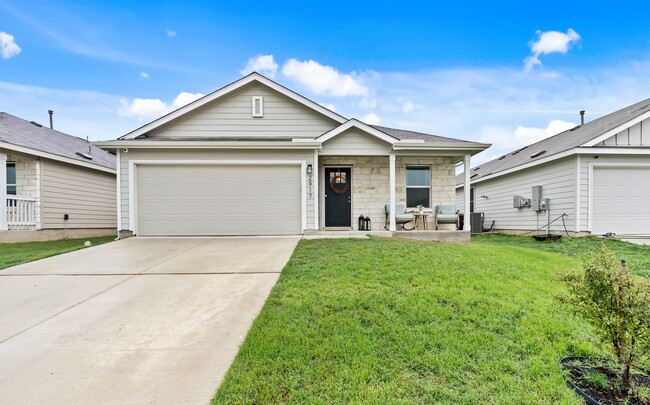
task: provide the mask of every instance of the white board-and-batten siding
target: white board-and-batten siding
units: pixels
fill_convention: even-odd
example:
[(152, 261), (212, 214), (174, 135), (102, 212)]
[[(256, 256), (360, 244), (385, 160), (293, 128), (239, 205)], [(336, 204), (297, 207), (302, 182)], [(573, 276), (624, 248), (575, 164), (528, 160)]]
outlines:
[[(303, 137), (312, 138), (320, 135), (339, 125), (337, 122), (259, 83), (253, 83), (247, 86), (203, 107), (183, 118), (153, 130), (148, 134), (151, 139), (173, 139), (215, 137), (252, 137), (257, 138), (274, 137), (298, 138)], [(252, 96), (263, 96), (263, 117), (253, 117), (252, 112)]]
[[(225, 150), (203, 149), (133, 149), (126, 153), (119, 149), (120, 159), (120, 187), (121, 230), (132, 230), (130, 224), (129, 201), (130, 195), (129, 179), (130, 161), (165, 161), (171, 163), (175, 161), (231, 161), (244, 162), (249, 161), (253, 164), (258, 161), (303, 161), (307, 164), (313, 164), (314, 154), (313, 150)], [(314, 226), (314, 202), (315, 190), (310, 195), (307, 189), (306, 206), (306, 214), (307, 230)], [(133, 182), (137, 184), (137, 178)]]
[[(576, 213), (576, 182), (577, 172), (575, 156), (565, 158), (474, 184), (474, 212), (484, 212), (487, 227), (493, 217), (496, 221), (493, 229), (522, 230), (534, 230), (547, 223), (547, 215), (546, 211), (537, 212), (528, 207), (524, 208), (513, 208), (513, 195), (521, 195), (525, 198), (532, 198), (532, 186), (542, 186), (542, 193), (544, 198), (550, 198), (550, 216), (553, 220), (564, 212), (569, 215), (564, 219), (568, 230), (573, 231), (575, 227)], [(463, 214), (465, 211), (463, 205), (463, 187), (456, 190), (456, 203)], [(563, 222), (559, 220), (550, 225), (552, 231), (564, 231)]]
[(365, 133), (357, 129), (353, 128), (345, 131), (333, 138), (327, 141), (323, 145), (323, 149), (320, 154), (323, 156), (356, 156), (360, 155), (365, 156), (371, 155), (386, 156), (391, 153), (391, 146), (390, 144), (371, 135)]
[(616, 134), (595, 146), (611, 146), (615, 147), (644, 146), (650, 146), (650, 119), (646, 119)]
[(116, 196), (116, 178), (115, 174), (108, 173), (50, 160), (43, 158), (41, 169), (41, 229), (60, 229), (64, 227), (64, 214), (69, 214), (69, 220), (65, 221), (65, 225), (68, 229), (79, 228), (115, 228), (117, 221)]

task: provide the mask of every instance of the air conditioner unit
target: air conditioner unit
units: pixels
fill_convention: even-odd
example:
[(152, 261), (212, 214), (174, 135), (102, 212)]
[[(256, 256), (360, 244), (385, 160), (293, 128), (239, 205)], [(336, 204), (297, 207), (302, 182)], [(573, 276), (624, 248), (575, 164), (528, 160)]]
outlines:
[(484, 213), (482, 212), (473, 212), (475, 213), (471, 213), (471, 223), (470, 221), (471, 227), (471, 234), (476, 234), (483, 233), (484, 217)]

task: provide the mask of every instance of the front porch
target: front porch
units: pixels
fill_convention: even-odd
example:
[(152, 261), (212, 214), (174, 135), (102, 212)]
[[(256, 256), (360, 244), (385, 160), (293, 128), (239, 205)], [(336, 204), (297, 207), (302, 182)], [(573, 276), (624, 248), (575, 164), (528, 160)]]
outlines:
[(32, 231), (38, 229), (39, 221), (39, 202), (38, 193), (40, 178), (39, 161), (32, 157), (20, 154), (11, 154), (0, 153), (0, 231)]
[[(316, 232), (305, 232), (306, 237), (326, 237), (330, 234), (334, 237), (354, 237), (367, 234), (379, 236), (428, 240), (469, 242), (468, 227), (463, 231), (458, 231), (455, 223), (440, 223), (436, 230), (435, 221), (435, 213), (437, 205), (455, 205), (455, 169), (458, 162), (469, 161), (469, 156), (453, 156), (440, 154), (427, 156), (390, 154), (382, 156), (318, 156), (315, 170), (317, 197), (320, 202), (315, 205), (317, 212)], [(404, 207), (406, 213), (416, 213), (420, 211), (417, 205), (422, 205), (427, 223), (426, 229), (420, 220), (417, 229), (406, 231), (396, 221), (394, 216), (386, 214), (386, 205), (393, 207), (390, 212), (395, 213), (397, 208)], [(371, 219), (369, 231), (358, 226), (360, 217)], [(341, 201), (338, 208), (343, 214), (327, 206), (334, 200)], [(330, 221), (333, 212), (339, 216), (345, 217), (343, 223)], [(414, 228), (414, 221), (406, 224), (406, 229)]]

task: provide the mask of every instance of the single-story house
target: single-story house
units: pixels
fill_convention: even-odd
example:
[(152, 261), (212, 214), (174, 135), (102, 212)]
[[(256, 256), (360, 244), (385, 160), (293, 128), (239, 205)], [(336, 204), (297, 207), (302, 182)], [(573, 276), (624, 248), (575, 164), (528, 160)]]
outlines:
[[(257, 73), (252, 73), (204, 97), (153, 121), (117, 139), (95, 144), (117, 154), (119, 187), (118, 223), (121, 231), (139, 236), (248, 235), (291, 235), (323, 230), (357, 230), (359, 216), (370, 217), (372, 230), (383, 230), (386, 223), (386, 205), (394, 207), (390, 212), (394, 214), (401, 203), (411, 209), (421, 204), (430, 212), (438, 204), (454, 204), (455, 164), (462, 161), (469, 165), (471, 156), (486, 149), (489, 145), (409, 131), (370, 125), (355, 119), (348, 119), (296, 93)], [(396, 231), (395, 215), (390, 215), (387, 229)]]
[[(549, 229), (555, 233), (565, 232), (565, 225), (569, 234), (586, 235), (601, 235), (613, 232), (619, 236), (650, 235), (650, 98), (507, 154), (471, 169), (469, 183), (471, 187), (470, 212), (483, 212), (485, 221), (495, 220), (493, 229), (504, 232), (521, 233), (533, 231), (556, 219)], [(456, 201), (461, 202), (464, 196), (465, 174), (457, 176)]]
[(14, 116), (5, 112), (0, 112), (0, 242), (14, 242), (109, 235), (116, 233), (117, 215), (115, 157), (87, 141)]

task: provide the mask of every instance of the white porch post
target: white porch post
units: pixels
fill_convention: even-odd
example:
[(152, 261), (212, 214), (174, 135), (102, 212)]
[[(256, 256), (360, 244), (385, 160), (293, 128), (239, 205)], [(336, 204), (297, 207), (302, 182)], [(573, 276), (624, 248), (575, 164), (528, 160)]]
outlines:
[(395, 213), (396, 199), (395, 190), (396, 184), (395, 175), (395, 163), (396, 159), (394, 154), (389, 154), (389, 176), (390, 198), (390, 204), (389, 227), (389, 231), (393, 232), (396, 231), (396, 224)]
[(314, 155), (312, 172), (313, 184), (313, 188), (312, 190), (314, 202), (314, 229), (319, 231), (319, 220), (320, 212), (318, 203), (319, 201), (319, 193), (318, 180), (320, 175), (318, 163), (318, 150), (314, 150)]
[(6, 171), (7, 155), (3, 153), (0, 153), (0, 231), (4, 231), (8, 230), (7, 217), (7, 204), (6, 200), (7, 184)]
[(464, 158), (464, 221), (463, 230), (471, 231), (470, 208), (470, 187), (471, 189), (470, 180), (470, 167), (471, 155), (465, 155)]

